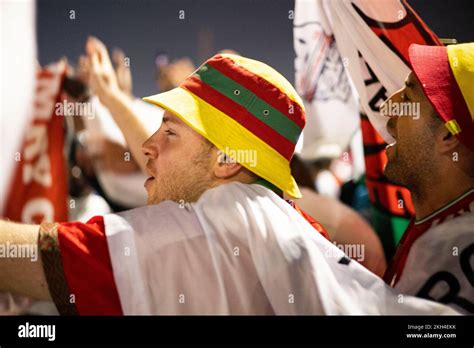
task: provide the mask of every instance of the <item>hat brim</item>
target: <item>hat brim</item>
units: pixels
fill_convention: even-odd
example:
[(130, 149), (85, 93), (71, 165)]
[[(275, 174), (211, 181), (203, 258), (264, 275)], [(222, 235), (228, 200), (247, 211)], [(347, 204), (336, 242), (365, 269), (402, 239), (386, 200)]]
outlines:
[(200, 134), (229, 156), (233, 158), (240, 164), (263, 179), (271, 183), (293, 198), (301, 198), (301, 193), (292, 175), (288, 160), (236, 121), (205, 101), (184, 88), (178, 87), (169, 91), (143, 98), (144, 101), (157, 105), (173, 113), (194, 130)]

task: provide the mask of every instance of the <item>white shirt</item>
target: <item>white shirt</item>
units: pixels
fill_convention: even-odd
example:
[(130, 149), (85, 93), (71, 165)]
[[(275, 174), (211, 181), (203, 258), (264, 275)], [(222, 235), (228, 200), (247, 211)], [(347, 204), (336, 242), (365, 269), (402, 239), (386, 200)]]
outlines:
[[(449, 305), (459, 312), (466, 314), (474, 314), (474, 201), (469, 203), (470, 211), (465, 212), (459, 211), (447, 216), (441, 211), (434, 217), (425, 222), (429, 226), (426, 230), (413, 244), (410, 250), (399, 281), (395, 284), (395, 289), (400, 292), (432, 299)], [(473, 189), (469, 192), (472, 196)]]

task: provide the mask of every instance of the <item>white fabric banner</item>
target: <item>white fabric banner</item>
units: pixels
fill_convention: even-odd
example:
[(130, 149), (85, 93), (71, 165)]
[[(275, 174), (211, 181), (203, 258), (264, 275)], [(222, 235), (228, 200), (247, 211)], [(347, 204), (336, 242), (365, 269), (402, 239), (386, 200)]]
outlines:
[(348, 78), (345, 71), (343, 62), (337, 49), (335, 40), (324, 12), (321, 1), (315, 0), (295, 0), (294, 34), (294, 46), (296, 54), (295, 65), (295, 83), (297, 91), (303, 99), (306, 112), (306, 125), (303, 132), (302, 147), (299, 154), (304, 160), (315, 160), (322, 157), (337, 158), (347, 149), (352, 137), (359, 127), (359, 109)]
[(114, 276), (124, 314), (311, 314), (315, 315), (350, 314), (457, 314), (449, 307), (414, 297), (402, 295), (386, 285), (384, 281), (347, 256), (337, 247), (323, 237), (287, 203), (270, 190), (261, 186), (232, 183), (206, 191), (197, 203), (181, 205), (170, 201), (103, 217)]
[(0, 215), (4, 210), (4, 205), (13, 171), (17, 164), (15, 160), (17, 151), (19, 151), (32, 110), (36, 76), (35, 72), (36, 58), (35, 4), (33, 0), (23, 1), (0, 1), (1, 48), (0, 61), (0, 77), (0, 146), (1, 150), (0, 163)]

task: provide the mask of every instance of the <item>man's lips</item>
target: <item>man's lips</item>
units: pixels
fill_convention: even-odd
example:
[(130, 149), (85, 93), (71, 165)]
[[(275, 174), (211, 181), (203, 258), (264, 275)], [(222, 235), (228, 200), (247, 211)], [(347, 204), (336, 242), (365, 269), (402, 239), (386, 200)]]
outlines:
[(396, 146), (396, 142), (390, 144), (388, 144), (385, 149), (385, 150), (387, 154), (387, 156), (390, 152), (395, 151)]
[(390, 136), (396, 141), (397, 137), (396, 134), (396, 130), (394, 122), (395, 122), (393, 118), (389, 120), (386, 125), (386, 129)]
[(155, 178), (151, 176), (152, 177), (147, 178), (144, 183), (144, 187), (147, 188), (148, 185), (154, 180), (155, 180)]
[(147, 173), (150, 177), (154, 177), (156, 175), (153, 175), (154, 171), (153, 169), (154, 167), (153, 163), (149, 160), (148, 160), (145, 166), (146, 168), (146, 175)]
[(394, 144), (397, 140), (397, 134), (389, 129), (387, 129), (389, 134), (393, 139)]
[(150, 176), (145, 180), (144, 185), (144, 187), (147, 188), (147, 186), (155, 179), (155, 175), (154, 177), (152, 169), (152, 165), (149, 160), (146, 164), (146, 173)]

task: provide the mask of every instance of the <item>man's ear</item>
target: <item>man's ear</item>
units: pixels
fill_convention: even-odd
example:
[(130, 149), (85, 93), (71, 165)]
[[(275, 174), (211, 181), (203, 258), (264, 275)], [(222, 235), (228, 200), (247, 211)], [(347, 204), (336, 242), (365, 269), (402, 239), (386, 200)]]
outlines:
[(217, 178), (222, 179), (228, 179), (236, 175), (241, 171), (243, 167), (238, 163), (230, 157), (223, 152), (218, 150), (217, 154), (217, 158), (216, 162), (214, 166), (214, 174)]
[(460, 144), (460, 143), (459, 139), (450, 132), (447, 128), (443, 126), (440, 131), (436, 137), (437, 146), (439, 153), (451, 156), (453, 152), (457, 149)]

